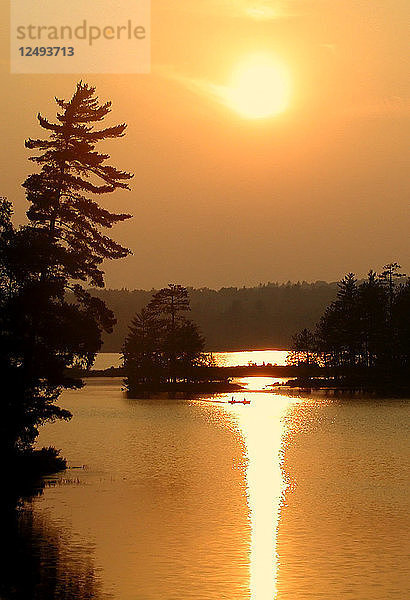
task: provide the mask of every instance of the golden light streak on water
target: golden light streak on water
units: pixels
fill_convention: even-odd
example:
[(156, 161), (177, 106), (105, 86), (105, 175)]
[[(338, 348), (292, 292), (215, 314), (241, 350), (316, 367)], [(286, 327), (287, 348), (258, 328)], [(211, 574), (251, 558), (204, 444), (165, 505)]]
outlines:
[(241, 377), (239, 378), (233, 378), (231, 383), (236, 383), (240, 385), (250, 392), (256, 392), (261, 391), (272, 392), (272, 387), (275, 385), (284, 385), (290, 378), (259, 377)]
[(277, 584), (279, 564), (277, 553), (277, 535), (280, 519), (281, 508), (287, 486), (286, 479), (282, 470), (281, 457), (286, 434), (286, 426), (285, 417), (291, 408), (301, 400), (279, 396), (274, 398), (259, 394), (251, 394), (251, 405), (230, 405), (229, 410), (240, 430), (246, 447), (247, 461), (245, 477), (246, 481), (251, 531), (250, 554), (250, 600), (274, 600), (277, 596)]

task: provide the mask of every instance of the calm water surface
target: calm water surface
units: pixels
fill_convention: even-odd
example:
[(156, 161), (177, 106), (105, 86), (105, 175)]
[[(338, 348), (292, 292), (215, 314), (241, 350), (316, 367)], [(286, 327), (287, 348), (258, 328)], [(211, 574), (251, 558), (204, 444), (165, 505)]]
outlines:
[(128, 400), (123, 397), (120, 380), (95, 379), (79, 392), (64, 392), (61, 403), (75, 414), (71, 422), (48, 425), (42, 429), (40, 444), (59, 446), (73, 468), (50, 481), (42, 496), (28, 503), (19, 521), (19, 534), (34, 556), (37, 568), (30, 599), (160, 600), (302, 600), (315, 599), (380, 600), (408, 598), (409, 589), (406, 581), (408, 453), (406, 425), (410, 405), (404, 400), (333, 399), (322, 396), (300, 397), (263, 392), (247, 392), (251, 405), (230, 405), (228, 395), (181, 400), (155, 399)]

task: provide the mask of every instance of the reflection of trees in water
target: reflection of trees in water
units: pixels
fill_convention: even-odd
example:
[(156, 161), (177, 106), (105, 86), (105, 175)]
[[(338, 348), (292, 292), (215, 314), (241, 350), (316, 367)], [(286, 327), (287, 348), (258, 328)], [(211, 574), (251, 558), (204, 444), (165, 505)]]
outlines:
[(65, 538), (64, 531), (51, 523), (46, 515), (37, 515), (28, 501), (21, 509), (10, 509), (0, 505), (0, 529), (2, 533), (3, 558), (0, 562), (0, 600), (108, 600), (108, 596), (101, 591), (101, 585), (96, 576), (92, 561), (92, 548), (69, 543)]

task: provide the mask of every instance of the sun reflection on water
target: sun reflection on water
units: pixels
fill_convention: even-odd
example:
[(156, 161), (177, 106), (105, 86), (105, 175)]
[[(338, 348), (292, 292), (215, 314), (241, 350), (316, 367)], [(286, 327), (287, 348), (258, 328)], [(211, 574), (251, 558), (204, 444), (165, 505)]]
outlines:
[(251, 528), (250, 555), (250, 600), (274, 600), (277, 596), (277, 584), (279, 564), (277, 553), (277, 534), (280, 521), (281, 509), (288, 484), (286, 475), (282, 467), (282, 453), (286, 442), (287, 430), (290, 420), (287, 418), (292, 407), (300, 403), (300, 399), (254, 393), (249, 396), (251, 404), (247, 406), (237, 405), (227, 405), (230, 415), (239, 429), (244, 441), (247, 459), (245, 475)]
[(242, 387), (246, 388), (246, 391), (253, 392), (265, 391), (266, 392), (272, 392), (272, 387), (278, 385), (283, 385), (291, 378), (285, 378), (265, 377), (257, 376), (259, 377), (252, 376), (254, 377), (247, 377), (233, 378), (231, 383), (236, 383), (241, 385)]

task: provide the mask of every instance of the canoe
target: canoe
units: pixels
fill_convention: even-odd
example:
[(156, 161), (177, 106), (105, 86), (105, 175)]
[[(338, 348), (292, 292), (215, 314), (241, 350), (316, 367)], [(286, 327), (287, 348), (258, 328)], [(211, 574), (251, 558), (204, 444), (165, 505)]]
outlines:
[(236, 403), (243, 404), (250, 404), (250, 400), (249, 400), (243, 399), (245, 400), (229, 400), (229, 403), (232, 404), (238, 404)]

